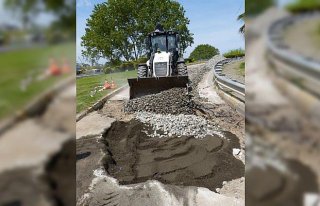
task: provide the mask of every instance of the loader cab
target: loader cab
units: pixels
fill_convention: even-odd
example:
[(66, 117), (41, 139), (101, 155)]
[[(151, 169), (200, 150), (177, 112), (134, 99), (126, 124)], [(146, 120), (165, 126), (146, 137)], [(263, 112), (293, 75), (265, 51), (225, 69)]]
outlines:
[(172, 31), (164, 31), (162, 26), (159, 24), (157, 24), (155, 31), (150, 33), (147, 37), (145, 42), (148, 59), (146, 63), (142, 63), (138, 65), (137, 78), (128, 79), (128, 83), (130, 87), (130, 99), (150, 94), (154, 94), (159, 92), (173, 88), (187, 88), (189, 92), (189, 81), (187, 67), (183, 58), (179, 53), (179, 33)]
[(152, 53), (161, 52), (169, 52), (173, 54), (177, 53), (178, 51), (179, 36), (177, 32), (171, 31), (160, 31), (156, 30), (148, 35), (148, 39), (147, 37), (146, 42), (148, 53), (148, 54), (149, 59)]

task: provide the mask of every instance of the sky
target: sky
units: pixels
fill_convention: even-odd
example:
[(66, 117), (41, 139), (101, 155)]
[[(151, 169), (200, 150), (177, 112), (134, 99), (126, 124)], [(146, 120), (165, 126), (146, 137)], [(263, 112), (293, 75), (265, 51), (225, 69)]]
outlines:
[(245, 7), (244, 4), (244, 0), (178, 0), (179, 3), (181, 3), (186, 11), (186, 15), (190, 20), (189, 28), (190, 32), (194, 34), (194, 44), (186, 49), (185, 57), (188, 57), (195, 47), (200, 44), (209, 44), (219, 49), (221, 53), (223, 53), (231, 49), (244, 48), (244, 44), (245, 40), (243, 35), (239, 33), (239, 29), (243, 23), (243, 22), (237, 20), (237, 18), (240, 14), (244, 12)]
[[(194, 44), (186, 49), (184, 56), (186, 59), (198, 44), (209, 44), (219, 49), (221, 53), (225, 52), (232, 49), (243, 48), (245, 44), (243, 35), (238, 32), (243, 22), (237, 20), (238, 15), (244, 11), (244, 0), (178, 0), (182, 5), (186, 11), (185, 15), (190, 21), (189, 28), (190, 32), (194, 34)], [(81, 56), (81, 36), (85, 35), (86, 19), (90, 16), (95, 4), (103, 2), (106, 0), (77, 0), (77, 61), (83, 62), (84, 60)], [(100, 63), (104, 63), (106, 60), (100, 60)]]

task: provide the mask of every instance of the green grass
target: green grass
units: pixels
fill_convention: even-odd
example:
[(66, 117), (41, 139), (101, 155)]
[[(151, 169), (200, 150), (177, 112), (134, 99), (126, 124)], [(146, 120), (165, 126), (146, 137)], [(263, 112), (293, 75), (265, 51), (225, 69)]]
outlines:
[(49, 77), (48, 79), (41, 81), (34, 81), (27, 87), (26, 91), (22, 91), (20, 86), (22, 80), (26, 79), (29, 76), (37, 76), (48, 67), (48, 61), (51, 56), (58, 59), (65, 58), (69, 59), (71, 66), (75, 65), (75, 43), (65, 43), (58, 45), (24, 49), (0, 53), (0, 64), (1, 68), (0, 79), (0, 83), (1, 87), (0, 92), (0, 119), (8, 116), (17, 110), (22, 108), (38, 95), (43, 92), (56, 82), (65, 76), (55, 77)]
[(245, 56), (245, 52), (244, 50), (240, 48), (241, 49), (237, 49), (231, 50), (223, 54), (224, 57), (229, 58), (241, 57)]
[(318, 20), (317, 25), (315, 29), (313, 33), (312, 31), (312, 34), (311, 34), (314, 39), (315, 43), (315, 44), (319, 46), (320, 44), (320, 20), (319, 22)]
[(239, 66), (238, 72), (240, 74), (238, 75), (245, 76), (245, 62), (241, 62)]
[(299, 0), (289, 4), (286, 7), (287, 10), (293, 13), (298, 13), (312, 11), (319, 11), (320, 9), (320, 1), (318, 0)]
[(96, 76), (80, 78), (76, 80), (77, 84), (77, 113), (82, 111), (93, 105), (94, 103), (113, 90), (105, 90), (101, 92), (97, 92), (96, 94), (91, 97), (90, 92), (97, 86), (102, 86), (107, 78), (108, 82), (109, 81), (113, 80), (116, 84), (118, 89), (119, 88), (127, 83), (127, 78), (133, 78), (137, 76), (137, 72), (136, 70), (132, 70), (132, 71), (121, 72)]
[(193, 62), (187, 62), (186, 65), (188, 66), (192, 65), (199, 64), (207, 62), (206, 60), (198, 60), (200, 61), (197, 60)]

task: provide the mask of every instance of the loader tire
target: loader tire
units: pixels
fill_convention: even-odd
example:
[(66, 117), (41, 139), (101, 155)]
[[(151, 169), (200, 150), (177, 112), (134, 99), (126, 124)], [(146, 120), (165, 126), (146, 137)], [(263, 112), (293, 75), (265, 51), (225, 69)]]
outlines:
[(179, 63), (177, 64), (178, 76), (187, 76), (188, 75), (187, 68), (186, 64), (184, 63)]
[(138, 69), (138, 78), (143, 78), (147, 77), (147, 67), (145, 66), (140, 66), (139, 64)]

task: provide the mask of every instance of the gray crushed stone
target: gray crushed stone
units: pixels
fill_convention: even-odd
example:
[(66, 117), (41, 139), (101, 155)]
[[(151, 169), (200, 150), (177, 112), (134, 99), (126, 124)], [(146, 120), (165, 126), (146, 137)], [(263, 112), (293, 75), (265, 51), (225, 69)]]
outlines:
[(193, 89), (193, 91), (196, 91), (198, 85), (203, 78), (204, 75), (211, 70), (212, 70), (217, 63), (222, 60), (225, 59), (224, 57), (220, 55), (217, 55), (212, 58), (204, 65), (203, 65), (200, 70), (199, 67), (195, 67), (189, 66), (188, 69), (188, 74), (190, 79), (192, 83), (191, 85)]
[(155, 94), (148, 95), (130, 100), (127, 102), (124, 108), (124, 111), (129, 113), (140, 112), (144, 111), (147, 112), (151, 112), (159, 114), (194, 114), (193, 107), (193, 103), (190, 97), (187, 92), (187, 88), (171, 88), (173, 89), (163, 91), (159, 93)]
[(206, 73), (213, 69), (216, 63), (224, 59), (224, 57), (220, 55), (216, 55), (211, 59), (204, 65), (199, 68), (199, 66), (188, 66), (188, 73), (191, 83), (192, 90), (191, 94), (187, 94), (187, 89), (183, 88), (175, 88), (161, 92), (156, 94), (148, 95), (130, 100), (125, 104), (124, 111), (129, 113), (140, 112), (152, 112), (158, 114), (194, 114), (194, 108), (198, 106), (195, 100), (200, 98), (198, 92), (198, 85), (201, 80)]
[(216, 126), (211, 122), (207, 120), (202, 117), (193, 115), (186, 115), (182, 114), (176, 115), (170, 115), (156, 114), (148, 112), (135, 112), (135, 118), (140, 121), (152, 127), (152, 131), (144, 131), (148, 136), (153, 137), (168, 137), (175, 136), (179, 137), (184, 136), (193, 136), (196, 138), (202, 138), (208, 135), (217, 135), (223, 138), (223, 135), (218, 132), (218, 126)]

